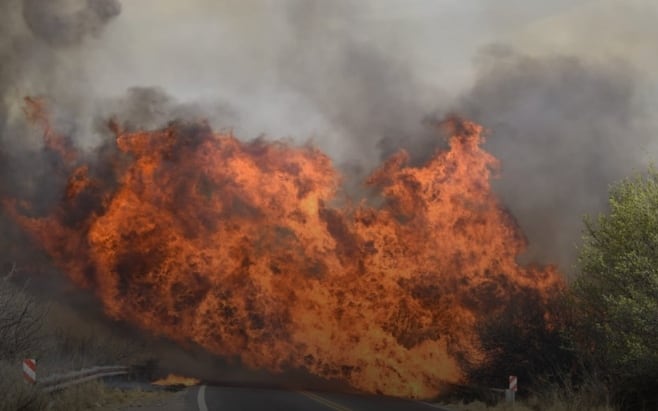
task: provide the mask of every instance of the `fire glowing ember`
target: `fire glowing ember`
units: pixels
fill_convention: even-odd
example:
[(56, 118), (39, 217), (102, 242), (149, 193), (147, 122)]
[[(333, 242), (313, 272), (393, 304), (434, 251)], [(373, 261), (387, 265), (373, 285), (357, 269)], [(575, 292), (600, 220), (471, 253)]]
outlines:
[(169, 386), (182, 385), (187, 387), (197, 385), (200, 383), (200, 380), (194, 378), (181, 376), (173, 374), (168, 374), (167, 377), (160, 379), (151, 383), (154, 385), (165, 386)]
[(499, 162), (482, 148), (482, 127), (466, 120), (449, 120), (449, 148), (439, 151), (423, 166), (411, 167), (404, 152), (396, 154), (370, 175), (366, 184), (381, 195), (381, 205), (373, 206), (364, 201), (338, 201), (341, 179), (328, 157), (317, 149), (260, 140), (243, 143), (231, 135), (214, 133), (206, 124), (177, 124), (155, 131), (125, 132), (113, 123), (117, 146), (94, 157), (78, 153), (47, 125), (47, 114), (41, 102), (28, 100), (27, 112), (46, 130), (45, 144), (61, 159), (63, 171), (70, 176), (59, 204), (46, 215), (32, 216), (28, 204), (7, 200), (4, 207), (75, 283), (94, 291), (108, 315), (184, 344), (195, 343), (220, 356), (239, 359), (245, 366), (278, 372), (298, 368), (328, 379), (340, 379), (363, 391), (410, 397), (429, 397), (439, 392), (441, 382), (464, 382), (467, 366), (483, 361), (477, 326), (481, 319), (495, 315), (526, 289), (545, 299), (562, 286), (562, 276), (552, 267), (524, 266), (516, 262), (527, 246), (523, 235), (493, 193), (489, 182)]

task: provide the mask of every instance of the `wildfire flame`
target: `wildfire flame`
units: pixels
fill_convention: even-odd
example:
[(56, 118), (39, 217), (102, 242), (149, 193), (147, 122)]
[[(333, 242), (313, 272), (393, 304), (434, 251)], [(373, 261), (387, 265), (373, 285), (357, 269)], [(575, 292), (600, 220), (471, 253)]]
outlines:
[(260, 141), (242, 142), (228, 134), (215, 134), (205, 124), (179, 124), (155, 131), (125, 132), (113, 123), (117, 150), (88, 163), (48, 127), (42, 103), (32, 99), (26, 109), (46, 129), (46, 144), (61, 157), (71, 176), (59, 206), (45, 217), (32, 217), (14, 201), (6, 201), (5, 207), (77, 284), (94, 290), (109, 315), (183, 343), (196, 343), (221, 356), (239, 358), (246, 366), (278, 371), (299, 367), (319, 376), (344, 380), (359, 390), (411, 397), (435, 396), (441, 382), (463, 382), (466, 366), (483, 360), (476, 327), (479, 319), (499, 313), (519, 290), (533, 289), (546, 298), (563, 282), (553, 267), (524, 267), (516, 262), (526, 247), (524, 236), (493, 194), (489, 182), (499, 162), (482, 148), (482, 127), (466, 120), (450, 120), (449, 149), (438, 151), (423, 167), (409, 167), (405, 152), (396, 154), (370, 176), (366, 183), (380, 192), (384, 203), (376, 208), (365, 203), (337, 205), (340, 177), (327, 156), (315, 148)]
[(153, 385), (164, 386), (169, 386), (182, 385), (187, 387), (197, 385), (200, 383), (200, 380), (194, 378), (181, 376), (174, 374), (168, 374), (167, 377), (152, 382)]

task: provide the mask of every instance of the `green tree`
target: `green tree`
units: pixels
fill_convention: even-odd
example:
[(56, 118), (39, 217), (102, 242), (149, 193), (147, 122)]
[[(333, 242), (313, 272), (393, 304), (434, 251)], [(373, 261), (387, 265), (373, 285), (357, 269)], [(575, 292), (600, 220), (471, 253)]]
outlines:
[(585, 233), (579, 256), (579, 273), (573, 284), (574, 307), (576, 311), (573, 334), (601, 373), (614, 388), (628, 390), (630, 386), (645, 389), (655, 389), (658, 373), (658, 172), (652, 168), (648, 173), (630, 178), (613, 186), (610, 192), (608, 213), (585, 219)]

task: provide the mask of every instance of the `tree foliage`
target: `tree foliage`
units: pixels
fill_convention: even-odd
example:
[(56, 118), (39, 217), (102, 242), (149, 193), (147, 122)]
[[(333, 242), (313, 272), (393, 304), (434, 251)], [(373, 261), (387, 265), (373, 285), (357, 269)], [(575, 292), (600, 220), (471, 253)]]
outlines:
[(585, 218), (586, 229), (579, 255), (579, 273), (572, 288), (577, 315), (573, 333), (601, 371), (614, 384), (631, 381), (653, 381), (658, 374), (658, 172), (652, 168), (648, 173), (625, 180), (612, 187), (609, 198), (609, 211), (594, 218)]

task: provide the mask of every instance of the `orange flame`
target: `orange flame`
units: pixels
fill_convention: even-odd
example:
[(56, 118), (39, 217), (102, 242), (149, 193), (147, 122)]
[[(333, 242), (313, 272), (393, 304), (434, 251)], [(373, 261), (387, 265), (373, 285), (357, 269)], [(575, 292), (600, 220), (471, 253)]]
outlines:
[(181, 376), (174, 374), (168, 374), (167, 377), (152, 382), (153, 385), (165, 386), (169, 386), (182, 385), (187, 387), (197, 385), (200, 383), (200, 380), (194, 378)]
[[(479, 319), (499, 313), (519, 290), (533, 289), (546, 298), (563, 283), (553, 267), (523, 267), (516, 260), (525, 249), (525, 240), (511, 217), (505, 212), (491, 190), (490, 179), (499, 162), (482, 148), (482, 127), (466, 120), (452, 120), (449, 146), (421, 167), (408, 166), (405, 152), (397, 153), (366, 181), (381, 193), (383, 205), (335, 205), (341, 179), (327, 156), (316, 149), (263, 141), (241, 142), (230, 135), (215, 134), (205, 125), (174, 125), (158, 131), (122, 132), (115, 124), (117, 154), (97, 161), (114, 169), (113, 181), (97, 171), (98, 164), (76, 163), (76, 156), (55, 146), (68, 161), (71, 177), (60, 206), (45, 218), (26, 217), (12, 201), (5, 206), (79, 286), (92, 287), (109, 315), (183, 343), (194, 342), (221, 356), (239, 358), (245, 365), (275, 371), (301, 367), (321, 377), (341, 379), (361, 390), (410, 397), (428, 397), (438, 393), (441, 382), (464, 382), (466, 368), (483, 360), (476, 326)], [(60, 141), (47, 126), (47, 142)]]

